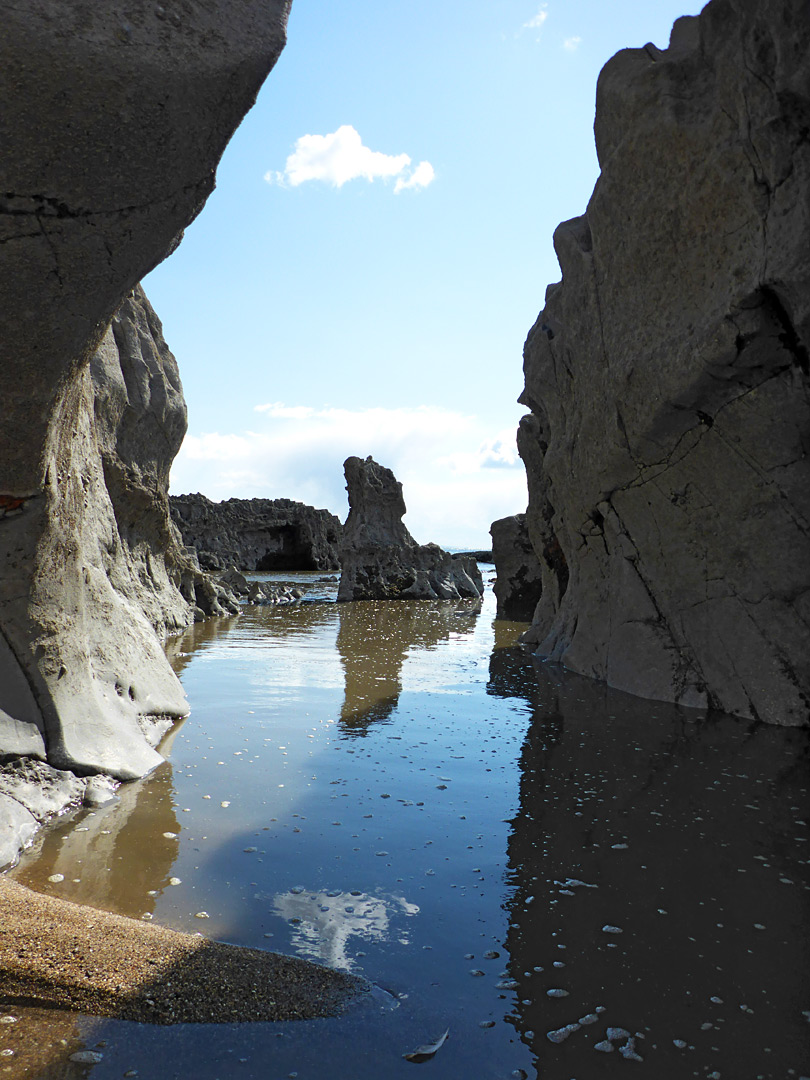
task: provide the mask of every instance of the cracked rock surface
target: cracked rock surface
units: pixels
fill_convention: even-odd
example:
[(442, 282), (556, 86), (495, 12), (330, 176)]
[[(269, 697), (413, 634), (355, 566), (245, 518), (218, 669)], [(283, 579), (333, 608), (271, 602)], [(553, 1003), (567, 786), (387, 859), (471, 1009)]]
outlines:
[(341, 576), (337, 600), (442, 599), (479, 598), (483, 593), (483, 581), (474, 556), (453, 556), (435, 544), (418, 545), (402, 521), (406, 509), (401, 484), (390, 469), (380, 465), (370, 458), (349, 457), (344, 463), (350, 512), (343, 528), (340, 552)]
[(138, 281), (170, 252), (213, 188), (215, 165), (283, 46), (289, 0), (221, 0), (193, 5), (30, 1), (5, 10), (0, 46), (1, 140), (4, 148), (0, 224), (0, 395), (4, 408), (0, 453), (0, 758), (22, 753), (80, 773), (102, 772), (123, 780), (142, 775), (161, 760), (152, 746), (169, 723), (187, 711), (184, 694), (163, 653), (159, 635), (187, 624), (193, 607), (211, 614), (236, 608), (226, 591), (208, 582), (183, 551), (167, 508), (168, 469), (185, 431), (185, 410), (177, 370)]
[(528, 336), (524, 352), (525, 389), (520, 399), (532, 412), (521, 421), (518, 439), (529, 481), (528, 529), (543, 570), (543, 592), (529, 637), (541, 655), (639, 696), (704, 706), (784, 725), (807, 724), (810, 699), (810, 504), (808, 366), (810, 335), (810, 21), (798, 0), (712, 0), (699, 16), (677, 20), (666, 51), (651, 45), (618, 53), (599, 75), (595, 132), (601, 173), (585, 215), (559, 225), (554, 237), (563, 280), (547, 290), (546, 305)]

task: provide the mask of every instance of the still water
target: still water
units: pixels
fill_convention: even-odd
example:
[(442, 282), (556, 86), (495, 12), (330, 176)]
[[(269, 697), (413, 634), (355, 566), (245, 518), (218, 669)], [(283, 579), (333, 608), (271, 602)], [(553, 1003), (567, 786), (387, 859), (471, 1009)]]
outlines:
[[(810, 949), (806, 932), (810, 878), (807, 731), (776, 729), (630, 697), (530, 660), (516, 643), (523, 626), (495, 621), (491, 590), (483, 602), (333, 604), (335, 583), (295, 574), (308, 593), (300, 606), (248, 609), (240, 618), (202, 623), (168, 645), (189, 697), (192, 715), (162, 746), (167, 762), (143, 781), (122, 787), (118, 804), (63, 819), (43, 834), (12, 875), (40, 891), (231, 942), (286, 952), (363, 975), (375, 988), (339, 1018), (294, 1023), (159, 1027), (11, 1008), (17, 1022), (0, 1029), (0, 1048), (16, 1048), (15, 1057), (0, 1057), (0, 1077), (232, 1080), (372, 1080), (412, 1076), (415, 1067), (443, 1080), (588, 1080), (644, 1070), (650, 1077), (777, 1078), (810, 1076)], [(450, 1030), (436, 1056), (418, 1066), (401, 1056)], [(70, 1061), (82, 1049), (102, 1055), (96, 1064)]]

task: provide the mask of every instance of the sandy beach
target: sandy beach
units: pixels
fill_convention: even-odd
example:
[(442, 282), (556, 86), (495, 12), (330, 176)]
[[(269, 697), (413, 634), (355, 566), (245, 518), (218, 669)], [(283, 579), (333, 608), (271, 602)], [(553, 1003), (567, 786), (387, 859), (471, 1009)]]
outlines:
[(0, 1004), (22, 1004), (62, 1009), (98, 1016), (160, 1024), (294, 1020), (333, 1015), (351, 997), (362, 991), (365, 984), (357, 978), (291, 957), (217, 942), (35, 893), (7, 878), (0, 877)]

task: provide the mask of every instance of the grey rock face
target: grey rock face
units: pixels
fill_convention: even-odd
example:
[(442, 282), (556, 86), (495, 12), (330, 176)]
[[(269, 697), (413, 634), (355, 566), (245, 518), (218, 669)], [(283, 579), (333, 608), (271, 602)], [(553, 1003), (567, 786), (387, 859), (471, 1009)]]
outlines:
[[(0, 46), (1, 139), (4, 149), (0, 225), (4, 267), (0, 284), (0, 398), (5, 406), (0, 435), (0, 733), (17, 753), (26, 747), (60, 767), (106, 772), (124, 778), (142, 775), (160, 760), (141, 729), (154, 730), (144, 717), (178, 717), (186, 712), (184, 695), (166, 660), (155, 632), (183, 625), (189, 610), (178, 590), (187, 568), (173, 562), (170, 521), (165, 500), (165, 477), (186, 421), (175, 370), (163, 359), (153, 318), (139, 293), (107, 329), (122, 301), (145, 273), (165, 257), (211, 192), (217, 160), (284, 44), (287, 0), (240, 0), (182, 7), (70, 1), (32, 0), (5, 10)], [(135, 359), (135, 369), (116, 362), (125, 352)]]
[(469, 556), (455, 558), (435, 544), (418, 545), (401, 520), (406, 510), (401, 485), (390, 470), (367, 458), (349, 457), (344, 464), (350, 509), (344, 528), (340, 552), (341, 576), (337, 600), (418, 599), (452, 599), (481, 597), (483, 591), (483, 582), (475, 559)]
[(804, 6), (791, 0), (711, 0), (699, 17), (678, 20), (666, 52), (651, 46), (621, 52), (608, 63), (599, 78), (595, 130), (601, 173), (585, 216), (562, 224), (554, 235), (564, 279), (547, 290), (546, 304), (525, 344), (523, 401), (533, 413), (520, 424), (519, 445), (529, 480), (528, 530), (543, 567), (543, 592), (531, 633), (541, 655), (640, 696), (704, 705), (781, 724), (807, 724), (810, 695), (810, 608), (808, 344), (810, 340), (810, 26)]
[(338, 568), (338, 546), (342, 529), (339, 519), (329, 512), (287, 499), (230, 499), (216, 504), (201, 494), (170, 496), (171, 512), (186, 544), (197, 550), (201, 564), (211, 569), (233, 565), (243, 570), (332, 570)]
[(542, 591), (542, 570), (529, 538), (525, 513), (500, 519), (492, 523), (490, 531), (493, 541), (492, 553), (497, 575), (494, 590), (497, 601), (497, 618), (518, 621), (531, 621)]

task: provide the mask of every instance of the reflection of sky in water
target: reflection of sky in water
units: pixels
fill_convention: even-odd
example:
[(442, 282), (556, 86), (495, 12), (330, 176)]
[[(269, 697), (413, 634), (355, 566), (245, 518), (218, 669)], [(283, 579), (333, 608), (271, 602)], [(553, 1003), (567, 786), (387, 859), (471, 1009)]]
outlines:
[(310, 957), (342, 970), (350, 970), (356, 965), (349, 953), (351, 937), (381, 942), (396, 936), (396, 940), (403, 945), (409, 944), (408, 928), (396, 917), (417, 915), (420, 908), (403, 897), (384, 898), (363, 893), (333, 890), (312, 892), (296, 887), (274, 897), (274, 912), (291, 924), (291, 942), (299, 955)]

